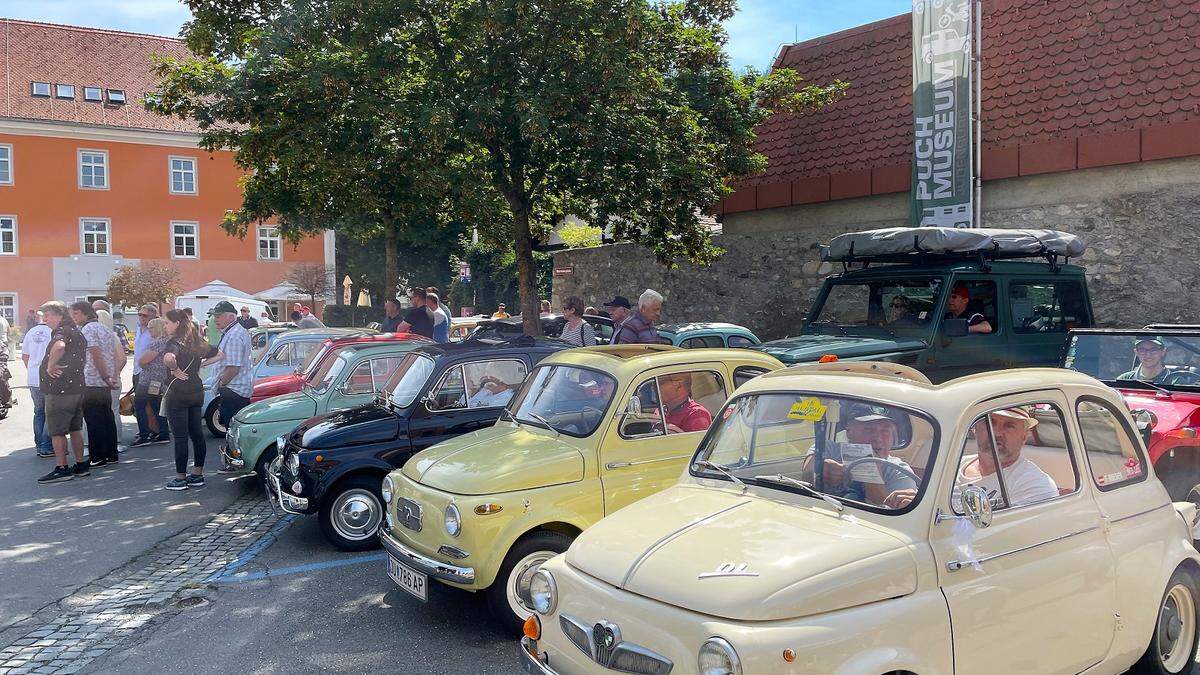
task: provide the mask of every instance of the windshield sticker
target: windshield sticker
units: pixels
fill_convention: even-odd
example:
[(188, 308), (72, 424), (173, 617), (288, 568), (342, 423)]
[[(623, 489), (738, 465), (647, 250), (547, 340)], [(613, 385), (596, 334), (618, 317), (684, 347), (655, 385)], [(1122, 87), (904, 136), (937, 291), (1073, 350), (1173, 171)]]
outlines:
[(1118, 472), (1110, 473), (1099, 477), (1097, 481), (1099, 485), (1107, 485), (1121, 482), (1126, 477), (1124, 472)]
[(1140, 476), (1142, 472), (1140, 464), (1136, 458), (1129, 458), (1126, 462), (1123, 472), (1126, 478), (1134, 478)]
[[(872, 462), (861, 462), (853, 467), (850, 472), (853, 480), (857, 482), (877, 485), (881, 485), (885, 483), (878, 465)], [(844, 466), (848, 466), (857, 460), (874, 456), (871, 444), (864, 444), (843, 442), (838, 444)]]
[(813, 397), (808, 397), (792, 405), (787, 415), (789, 419), (815, 422), (821, 420), (824, 416), (828, 407), (821, 403), (819, 398)]
[(722, 420), (728, 420), (735, 410), (735, 406), (729, 404), (725, 409), (722, 415)]

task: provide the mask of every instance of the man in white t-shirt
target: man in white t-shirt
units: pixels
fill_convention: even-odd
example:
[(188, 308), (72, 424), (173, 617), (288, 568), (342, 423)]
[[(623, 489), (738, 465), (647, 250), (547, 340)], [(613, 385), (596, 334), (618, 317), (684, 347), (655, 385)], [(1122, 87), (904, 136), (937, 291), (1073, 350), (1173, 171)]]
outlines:
[[(992, 412), (989, 416), (996, 439), (993, 455), (987, 419), (982, 419), (974, 424), (975, 441), (978, 448), (978, 480), (959, 478), (959, 488), (965, 484), (977, 485), (983, 488), (994, 503), (999, 502), (1002, 493), (997, 479), (995, 457), (999, 456), (1010, 508), (1058, 497), (1058, 488), (1054, 480), (1032, 461), (1021, 456), (1021, 449), (1024, 445), (1028, 432), (1038, 423), (1025, 408), (1015, 407)], [(970, 469), (965, 467), (963, 474), (969, 474)]]
[(33, 423), (35, 444), (37, 455), (41, 457), (54, 457), (51, 438), (45, 431), (45, 400), (39, 377), (39, 369), (51, 339), (51, 329), (43, 323), (39, 323), (27, 331), (22, 342), (22, 359), (27, 371), (27, 382), (33, 402)]

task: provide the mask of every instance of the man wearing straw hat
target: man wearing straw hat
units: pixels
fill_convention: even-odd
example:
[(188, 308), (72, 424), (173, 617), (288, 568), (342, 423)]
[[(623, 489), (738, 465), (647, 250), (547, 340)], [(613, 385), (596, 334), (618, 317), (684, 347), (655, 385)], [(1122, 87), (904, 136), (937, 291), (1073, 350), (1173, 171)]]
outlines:
[[(1038, 424), (1025, 407), (1013, 407), (995, 411), (974, 424), (975, 441), (978, 448), (978, 467), (979, 479), (971, 482), (985, 489), (991, 498), (998, 499), (1001, 493), (996, 474), (996, 458), (1002, 467), (1009, 505), (1013, 507), (1058, 497), (1058, 488), (1054, 480), (1032, 461), (1020, 455), (1029, 431)], [(970, 473), (970, 467), (966, 467), (963, 474)], [(991, 442), (994, 433), (995, 443)]]

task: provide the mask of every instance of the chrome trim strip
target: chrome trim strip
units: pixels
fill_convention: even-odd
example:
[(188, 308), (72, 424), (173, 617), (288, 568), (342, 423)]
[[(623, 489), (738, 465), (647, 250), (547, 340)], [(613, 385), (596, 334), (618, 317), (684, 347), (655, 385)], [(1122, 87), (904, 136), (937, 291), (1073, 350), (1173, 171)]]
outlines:
[(542, 663), (537, 655), (537, 643), (526, 636), (521, 638), (521, 649), (522, 657), (521, 661), (523, 671), (531, 675), (559, 675), (547, 665)]
[(433, 578), (458, 584), (472, 584), (475, 580), (475, 569), (468, 567), (460, 567), (441, 562), (418, 553), (405, 546), (381, 527), (379, 537), (381, 543), (388, 553), (402, 562)]
[(649, 547), (635, 560), (623, 578), (621, 584), (622, 588), (627, 585), (632, 576), (648, 557), (662, 547), (691, 528), (709, 521), (732, 510), (748, 504), (752, 500), (746, 499), (709, 515), (694, 520), (665, 535)]
[(693, 453), (688, 454), (652, 459), (624, 462), (615, 462), (605, 464), (605, 468), (609, 470), (620, 468), (633, 467), (676, 460), (687, 459), (691, 457)]
[(1171, 503), (1158, 506), (1136, 513), (1124, 516), (1110, 521), (1111, 524), (1119, 523), (1128, 520), (1152, 513), (1158, 510), (1171, 506), (1173, 507)]
[(1002, 557), (1031, 550), (1035, 548), (1054, 543), (1079, 535), (1099, 530), (1100, 526), (1093, 526), (1036, 543), (1006, 551), (982, 557), (974, 560), (960, 561), (956, 560), (950, 561), (946, 564), (948, 571), (955, 571), (978, 564), (982, 564)]

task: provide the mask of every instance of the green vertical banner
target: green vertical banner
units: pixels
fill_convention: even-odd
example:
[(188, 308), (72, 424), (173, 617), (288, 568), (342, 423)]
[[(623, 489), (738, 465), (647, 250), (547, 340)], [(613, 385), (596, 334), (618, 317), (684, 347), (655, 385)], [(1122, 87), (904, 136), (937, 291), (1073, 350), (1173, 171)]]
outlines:
[(911, 201), (911, 221), (914, 226), (975, 227), (980, 224), (974, 222), (972, 172), (972, 87), (971, 78), (972, 36), (970, 0), (916, 0), (913, 6), (913, 75), (914, 155)]

